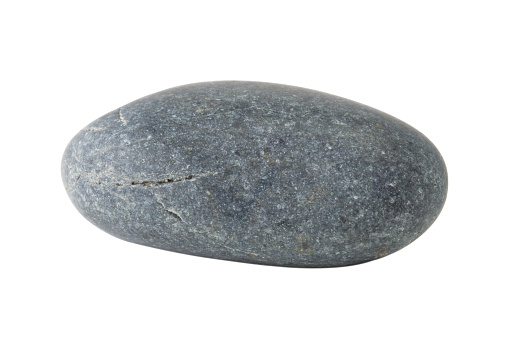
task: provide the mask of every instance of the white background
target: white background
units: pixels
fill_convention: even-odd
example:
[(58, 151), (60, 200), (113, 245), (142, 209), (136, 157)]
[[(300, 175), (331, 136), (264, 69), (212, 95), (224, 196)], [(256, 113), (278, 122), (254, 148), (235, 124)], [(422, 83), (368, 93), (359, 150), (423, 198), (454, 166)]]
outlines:
[[(0, 7), (1, 210), (0, 261), (0, 338), (508, 338), (508, 190), (508, 138), (509, 20), (504, 1), (398, 1), (251, 1), (86, 1), (2, 1)], [(102, 115), (144, 95), (182, 84), (216, 80), (249, 80), (281, 83), (319, 90), (351, 99), (392, 114), (426, 134), (440, 150), (449, 169), (449, 196), (441, 216), (427, 232), (410, 246), (384, 259), (357, 266), (331, 269), (294, 269), (258, 266), (192, 257), (131, 244), (111, 237), (86, 221), (68, 200), (60, 178), (60, 160), (67, 142), (85, 125)]]

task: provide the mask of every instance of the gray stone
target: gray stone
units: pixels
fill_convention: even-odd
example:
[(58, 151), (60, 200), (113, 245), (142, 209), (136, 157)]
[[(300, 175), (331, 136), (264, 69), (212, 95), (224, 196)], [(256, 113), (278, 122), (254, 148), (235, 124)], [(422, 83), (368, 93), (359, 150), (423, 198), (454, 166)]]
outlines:
[(424, 135), (396, 118), (361, 104), (329, 94), (296, 87), (266, 83), (229, 81), (192, 84), (167, 90), (142, 98), (105, 115), (87, 126), (72, 139), (64, 153), (62, 164), (63, 181), (68, 194), (77, 209), (92, 223), (114, 236), (135, 243), (186, 254), (250, 263), (297, 267), (332, 267), (359, 264), (391, 254), (417, 239), (436, 219), (445, 201), (447, 189), (446, 167), (439, 152)]

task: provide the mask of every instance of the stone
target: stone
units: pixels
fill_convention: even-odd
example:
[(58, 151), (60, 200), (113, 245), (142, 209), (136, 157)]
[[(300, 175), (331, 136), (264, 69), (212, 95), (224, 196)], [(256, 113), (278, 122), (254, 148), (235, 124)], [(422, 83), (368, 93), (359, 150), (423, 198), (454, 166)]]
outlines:
[(292, 86), (254, 82), (227, 81), (192, 84), (173, 88), (144, 97), (102, 116), (79, 132), (70, 142), (63, 155), (62, 174), (64, 185), (73, 204), (92, 223), (112, 235), (134, 243), (191, 255), (249, 263), (293, 267), (336, 267), (363, 263), (388, 255), (408, 245), (426, 231), (438, 216), (446, 199), (447, 175), (445, 163), (435, 146), (422, 134), (404, 122), (370, 107), (333, 95)]

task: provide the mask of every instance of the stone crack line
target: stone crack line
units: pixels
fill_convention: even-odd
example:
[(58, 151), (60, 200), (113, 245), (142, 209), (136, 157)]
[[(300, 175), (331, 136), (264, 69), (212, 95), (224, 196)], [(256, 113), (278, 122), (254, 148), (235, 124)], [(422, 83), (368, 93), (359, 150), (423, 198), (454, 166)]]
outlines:
[[(185, 182), (194, 181), (199, 178), (205, 177), (211, 175), (216, 175), (220, 172), (205, 172), (199, 174), (193, 175), (173, 177), (163, 179), (159, 180), (151, 180), (133, 181), (126, 183), (121, 183), (117, 182), (111, 183), (105, 182), (99, 181), (101, 180), (93, 181), (87, 180), (90, 184), (103, 185), (115, 186), (120, 187), (133, 186), (137, 186), (152, 187), (181, 182)], [(80, 175), (78, 179), (84, 176)]]
[(162, 206), (163, 210), (170, 214), (173, 217), (177, 219), (181, 222), (184, 222), (183, 218), (181, 216), (177, 211), (172, 208), (166, 207), (158, 195), (154, 194), (154, 198), (155, 197), (157, 203)]
[(121, 108), (119, 108), (118, 111), (119, 119), (124, 126), (128, 125), (127, 124), (127, 120), (126, 122), (125, 118), (122, 113)]
[(210, 175), (215, 175), (219, 173), (217, 172), (205, 172), (197, 175), (191, 175), (180, 177), (175, 177), (154, 181), (150, 181), (146, 180), (142, 181), (135, 181), (131, 182), (132, 187), (133, 186), (139, 185), (148, 186), (157, 186), (172, 183), (174, 183), (186, 181), (194, 181), (199, 178), (202, 177)]

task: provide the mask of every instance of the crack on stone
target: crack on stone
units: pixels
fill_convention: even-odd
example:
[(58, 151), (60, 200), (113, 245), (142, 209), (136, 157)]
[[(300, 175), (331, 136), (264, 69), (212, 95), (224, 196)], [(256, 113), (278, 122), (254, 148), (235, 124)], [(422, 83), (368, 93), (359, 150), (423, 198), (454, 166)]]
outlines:
[(179, 213), (173, 209), (171, 208), (167, 208), (161, 200), (160, 197), (155, 194), (154, 195), (157, 203), (162, 206), (163, 210), (169, 214), (174, 218), (180, 221), (181, 222), (185, 223), (183, 219)]
[[(217, 174), (220, 172), (204, 172), (204, 173), (193, 175), (193, 174), (185, 176), (177, 177), (172, 177), (159, 180), (152, 180), (132, 181), (127, 183), (113, 182), (107, 182), (101, 181), (98, 177), (96, 181), (89, 180), (86, 181), (91, 184), (102, 185), (107, 185), (120, 187), (137, 186), (152, 187), (181, 182), (187, 182), (194, 181), (199, 178)], [(82, 173), (80, 177), (83, 175)]]
[(120, 109), (119, 107), (118, 112), (119, 119), (124, 126), (128, 125), (127, 124), (127, 120), (126, 122), (125, 118), (122, 113), (121, 108)]
[(196, 175), (192, 174), (187, 176), (179, 177), (173, 177), (160, 180), (152, 181), (148, 180), (138, 181), (132, 181), (130, 185), (133, 186), (139, 186), (137, 185), (146, 186), (157, 186), (174, 183), (180, 182), (191, 181), (195, 181), (196, 179), (210, 175), (214, 175), (218, 173), (219, 172), (207, 172)]
[(172, 210), (168, 208), (167, 208), (164, 210), (168, 213), (173, 217), (177, 219), (182, 222), (183, 222), (183, 220), (181, 216), (179, 214)]
[(198, 177), (193, 175), (189, 175), (185, 177), (167, 178), (162, 180), (152, 181), (145, 180), (143, 181), (133, 181), (131, 182), (131, 186), (141, 185), (144, 186), (157, 186), (172, 183), (186, 181), (193, 181)]

